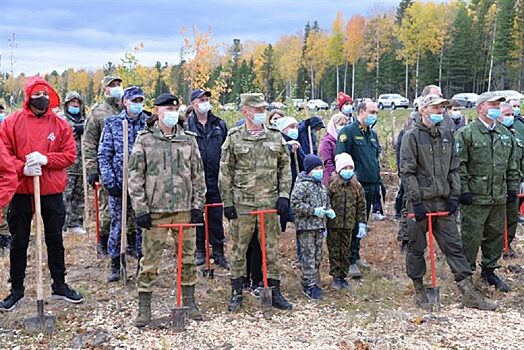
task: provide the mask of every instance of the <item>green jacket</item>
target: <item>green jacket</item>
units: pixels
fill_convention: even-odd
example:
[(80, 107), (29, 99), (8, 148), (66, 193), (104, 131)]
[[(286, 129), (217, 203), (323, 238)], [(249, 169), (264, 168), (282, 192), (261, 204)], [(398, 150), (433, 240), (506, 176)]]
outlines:
[(288, 198), (291, 191), (291, 182), (290, 159), (288, 148), (286, 143), (278, 130), (265, 127), (261, 135), (253, 136), (243, 125), (229, 130), (227, 137), (222, 147), (219, 176), (219, 187), (224, 207), (236, 205), (250, 206), (259, 209), (274, 209), (278, 197)]
[(517, 166), (519, 170), (519, 182), (523, 182), (524, 180), (524, 139), (523, 134), (513, 127), (510, 127), (509, 130), (512, 134), (514, 138), (515, 144), (518, 146), (515, 148), (516, 154), (516, 158)]
[(460, 161), (459, 169), (461, 181), (461, 194), (470, 192), (473, 196), (473, 204), (485, 205), (498, 204), (505, 204), (508, 191), (517, 191), (519, 183), (519, 173), (516, 161), (515, 142), (511, 133), (503, 126), (497, 123), (493, 130), (489, 131), (483, 123), (477, 118), (456, 133), (456, 148)]
[(181, 126), (177, 125), (173, 136), (168, 138), (160, 129), (157, 122), (150, 128), (140, 131), (134, 144), (129, 161), (128, 187), (134, 210), (137, 216), (149, 213), (166, 213), (185, 212), (195, 209), (202, 209), (205, 199), (206, 188), (204, 176), (204, 170), (196, 139), (193, 133), (183, 130)]
[(362, 186), (354, 176), (350, 181), (344, 181), (338, 173), (333, 173), (330, 178), (328, 186), (328, 192), (330, 197), (332, 210), (333, 209), (337, 216), (333, 219), (328, 219), (327, 227), (331, 229), (343, 229), (352, 230), (357, 223), (366, 223), (366, 206), (365, 193)]
[(403, 137), (400, 152), (400, 174), (402, 183), (406, 192), (407, 200), (413, 204), (436, 199), (447, 199), (451, 197), (458, 199), (460, 192), (459, 160), (454, 151), (454, 139), (452, 131), (448, 128), (428, 127), (419, 120), (415, 123), (414, 127), (408, 130)]
[(380, 150), (378, 137), (375, 131), (368, 127), (362, 128), (358, 120), (355, 120), (354, 122), (344, 127), (340, 132), (337, 139), (336, 150), (335, 154), (346, 153), (351, 155), (355, 164), (355, 172), (359, 182), (363, 185), (379, 184), (381, 181), (380, 175), (379, 154)]

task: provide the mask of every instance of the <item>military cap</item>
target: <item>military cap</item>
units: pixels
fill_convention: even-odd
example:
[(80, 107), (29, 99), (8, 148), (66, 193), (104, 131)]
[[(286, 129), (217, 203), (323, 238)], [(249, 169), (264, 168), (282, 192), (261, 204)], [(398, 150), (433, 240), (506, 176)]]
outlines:
[(435, 94), (429, 94), (424, 96), (423, 96), (419, 102), (419, 107), (435, 106), (439, 105), (442, 106), (447, 106), (449, 105), (449, 101)]
[(135, 86), (131, 86), (127, 88), (124, 91), (123, 99), (132, 100), (133, 100), (136, 98), (145, 98), (143, 90), (139, 87)]
[(193, 90), (190, 95), (190, 101), (191, 103), (194, 99), (202, 97), (204, 95), (211, 97), (211, 92), (203, 89), (196, 89), (198, 90)]
[(104, 87), (108, 86), (111, 82), (116, 81), (114, 80), (122, 82), (122, 79), (119, 77), (115, 75), (107, 75), (109, 76), (105, 76), (102, 80), (102, 86)]
[(172, 94), (168, 93), (163, 93), (157, 97), (154, 102), (155, 107), (156, 106), (178, 106), (180, 102), (178, 97)]
[(500, 95), (493, 92), (484, 92), (486, 93), (482, 93), (477, 99), (476, 104), (478, 106), (482, 103), (487, 102), (491, 102), (498, 101), (502, 102), (506, 100), (506, 98), (505, 97)]
[(262, 107), (266, 107), (269, 105), (265, 102), (264, 98), (264, 94), (260, 93), (245, 93), (240, 95), (240, 105), (241, 107), (248, 106), (257, 108)]

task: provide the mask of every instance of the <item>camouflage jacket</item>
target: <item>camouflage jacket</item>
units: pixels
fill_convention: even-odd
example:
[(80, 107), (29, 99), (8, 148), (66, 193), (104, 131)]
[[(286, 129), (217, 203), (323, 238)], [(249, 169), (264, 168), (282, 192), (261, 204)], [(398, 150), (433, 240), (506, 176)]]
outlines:
[(336, 217), (333, 219), (329, 219), (327, 224), (328, 228), (352, 230), (357, 223), (366, 223), (366, 205), (364, 189), (355, 176), (354, 175), (350, 181), (344, 181), (338, 173), (333, 173), (329, 179), (328, 190), (332, 208), (336, 212)]
[(265, 129), (260, 135), (254, 136), (243, 125), (229, 130), (228, 135), (222, 147), (219, 176), (219, 187), (224, 207), (239, 205), (254, 207), (258, 209), (273, 209), (278, 197), (288, 198), (291, 191), (291, 183), (290, 160), (288, 148), (279, 131), (270, 127)]
[[(77, 157), (73, 165), (67, 169), (68, 174), (75, 175), (82, 175), (82, 140), (81, 136), (77, 135), (73, 132), (75, 140), (76, 146), (76, 151)], [(85, 123), (85, 119), (83, 115), (75, 116), (66, 111), (58, 113), (61, 118), (65, 119), (71, 126), (72, 130), (76, 125)]]
[(128, 154), (130, 154), (139, 131), (144, 129), (145, 123), (147, 116), (145, 113), (141, 113), (137, 118), (132, 118), (128, 117), (125, 108), (121, 113), (106, 120), (100, 144), (98, 155), (98, 159), (102, 184), (106, 189), (117, 188), (122, 189), (123, 171), (123, 121), (126, 117), (128, 121)]
[(524, 138), (520, 132), (518, 131), (514, 127), (510, 127), (509, 130), (512, 134), (516, 145), (515, 152), (515, 156), (517, 164), (517, 167), (519, 171), (519, 182), (523, 182), (524, 180)]
[(106, 119), (112, 116), (114, 116), (120, 113), (121, 109), (115, 102), (114, 98), (108, 98), (102, 103), (94, 107), (86, 120), (84, 134), (84, 143), (86, 166), (88, 175), (99, 174), (99, 166), (97, 157), (99, 145)]
[(435, 127), (429, 128), (420, 121), (416, 121), (414, 127), (405, 132), (402, 140), (400, 154), (400, 175), (406, 194), (407, 200), (413, 204), (440, 198), (446, 200), (450, 197), (458, 199), (460, 192), (459, 160), (455, 153), (453, 132), (449, 129)]
[(519, 174), (516, 159), (515, 142), (510, 132), (497, 122), (492, 132), (477, 118), (456, 133), (456, 150), (461, 162), (459, 168), (461, 183), (461, 193), (471, 193), (473, 197), (473, 204), (488, 205), (506, 203), (507, 191), (518, 191)]
[(175, 128), (175, 134), (171, 137), (167, 137), (160, 129), (157, 122), (150, 128), (140, 131), (131, 154), (129, 166), (129, 192), (135, 212), (138, 216), (149, 213), (170, 213), (188, 211), (192, 209), (202, 209), (205, 199), (206, 186), (205, 184), (204, 169), (194, 132), (185, 131), (178, 124)]
[(291, 193), (291, 206), (295, 214), (295, 222), (296, 230), (317, 230), (326, 228), (325, 218), (321, 218), (314, 215), (315, 208), (321, 207), (327, 210), (331, 208), (331, 206), (327, 190), (321, 181), (318, 181), (309, 176), (305, 172), (301, 172), (297, 177), (294, 188)]

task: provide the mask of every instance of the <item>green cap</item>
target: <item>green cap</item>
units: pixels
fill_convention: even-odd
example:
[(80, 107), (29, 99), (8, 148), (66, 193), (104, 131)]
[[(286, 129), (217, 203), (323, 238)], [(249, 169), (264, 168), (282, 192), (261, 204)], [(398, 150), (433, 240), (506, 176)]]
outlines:
[(483, 93), (477, 98), (476, 105), (477, 106), (484, 102), (491, 102), (498, 101), (502, 102), (506, 100), (506, 97), (502, 95), (492, 92), (486, 92), (484, 93)]
[(260, 107), (267, 107), (268, 104), (266, 103), (264, 98), (264, 94), (260, 93), (245, 93), (240, 95), (240, 105), (241, 107), (248, 106), (257, 108)]
[(107, 75), (109, 76), (105, 76), (102, 80), (102, 86), (105, 87), (109, 85), (112, 82), (116, 80), (122, 82), (122, 79), (119, 77), (115, 75)]
[(423, 96), (419, 102), (418, 106), (424, 108), (431, 105), (435, 106), (436, 105), (447, 106), (449, 105), (449, 101), (435, 94), (430, 94)]

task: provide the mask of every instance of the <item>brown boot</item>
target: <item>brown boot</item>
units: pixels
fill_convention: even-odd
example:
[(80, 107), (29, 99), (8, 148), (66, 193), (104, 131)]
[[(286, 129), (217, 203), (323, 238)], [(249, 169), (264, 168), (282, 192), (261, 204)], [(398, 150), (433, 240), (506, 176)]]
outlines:
[(462, 293), (461, 300), (462, 305), (469, 308), (474, 308), (482, 310), (487, 310), (491, 311), (496, 310), (498, 306), (495, 302), (485, 299), (475, 288), (471, 277), (468, 277), (457, 283)]
[(195, 286), (193, 285), (191, 286), (182, 286), (182, 290), (183, 304), (184, 306), (189, 308), (188, 313), (187, 311), (188, 318), (192, 319), (193, 320), (203, 320), (203, 316), (201, 312), (198, 308), (194, 300), (194, 294)]
[(151, 320), (151, 297), (152, 293), (148, 292), (139, 292), (139, 299), (138, 314), (133, 324), (137, 327), (143, 327), (149, 324)]
[(413, 282), (415, 289), (416, 294), (415, 297), (416, 301), (416, 305), (423, 309), (427, 311), (431, 311), (432, 308), (429, 302), (425, 288), (422, 279), (414, 279)]

